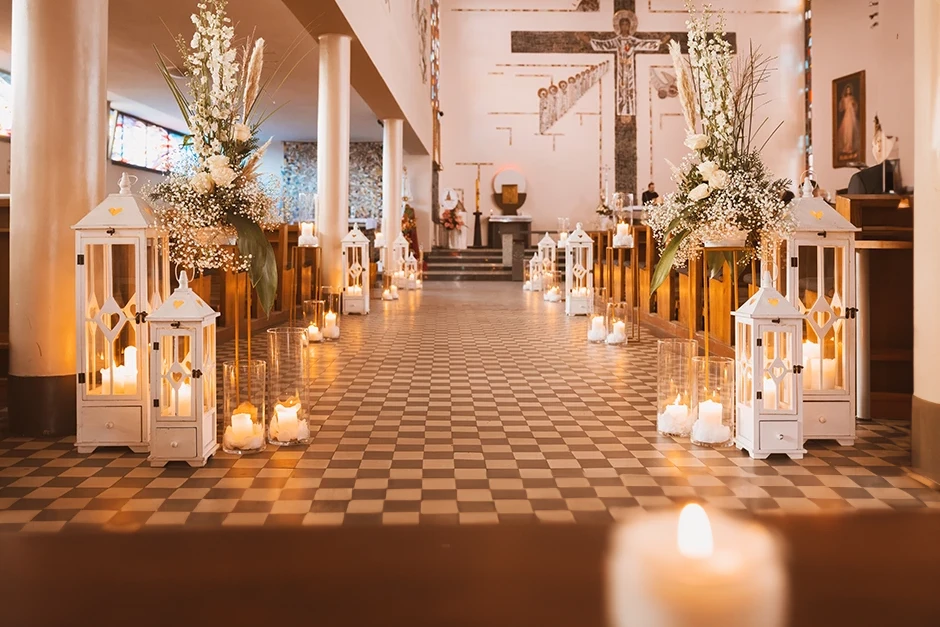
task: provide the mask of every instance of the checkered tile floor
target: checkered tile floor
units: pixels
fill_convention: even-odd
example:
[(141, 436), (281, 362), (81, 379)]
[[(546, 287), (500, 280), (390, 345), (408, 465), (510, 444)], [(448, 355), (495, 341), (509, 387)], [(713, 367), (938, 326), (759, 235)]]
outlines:
[[(909, 479), (902, 468), (910, 463), (910, 432), (906, 425), (876, 423), (860, 426), (856, 447), (810, 442), (806, 458), (796, 463), (783, 456), (755, 462), (739, 451), (699, 449), (688, 442), (658, 435), (654, 426), (656, 340), (648, 336), (624, 349), (585, 343), (586, 318), (565, 318), (562, 304), (551, 304), (511, 283), (426, 283), (424, 292), (407, 293), (397, 303), (374, 302), (371, 316), (343, 318), (341, 342), (314, 346), (315, 439), (305, 450), (269, 448), (257, 456), (238, 458), (220, 453), (201, 470), (172, 464), (162, 469), (150, 468), (145, 457), (120, 449), (101, 449), (90, 457), (77, 454), (71, 440), (0, 439), (0, 530), (70, 530), (90, 525), (122, 530), (162, 524), (194, 526), (550, 521), (581, 522), (609, 521), (638, 508), (650, 509), (695, 500), (730, 509), (800, 511), (840, 508), (940, 508), (940, 495)], [(231, 345), (220, 349), (220, 361), (233, 355)]]

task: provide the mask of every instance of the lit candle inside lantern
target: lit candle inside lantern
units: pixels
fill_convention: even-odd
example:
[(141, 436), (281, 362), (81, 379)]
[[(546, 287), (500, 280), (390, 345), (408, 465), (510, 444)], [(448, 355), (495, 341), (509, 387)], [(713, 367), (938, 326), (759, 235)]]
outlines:
[(361, 296), (363, 292), (361, 286), (355, 285), (347, 287), (348, 295), (353, 296)]
[(176, 415), (192, 415), (192, 390), (190, 384), (183, 382), (180, 386), (177, 392), (178, 408)]
[(125, 367), (122, 365), (113, 368), (113, 383), (112, 394), (118, 395), (119, 394), (125, 394), (125, 382), (126, 378), (125, 371)]
[(334, 339), (339, 338), (340, 334), (340, 330), (337, 324), (337, 316), (335, 312), (330, 311), (325, 314), (325, 325), (323, 331), (323, 337)]
[(115, 393), (111, 387), (111, 372), (110, 368), (100, 368), (101, 382), (101, 394), (111, 395)]
[(138, 353), (136, 346), (128, 346), (123, 350), (124, 364), (123, 376), (124, 378), (124, 394), (137, 394), (138, 363), (137, 359)]
[(607, 336), (605, 318), (604, 316), (594, 316), (591, 321), (591, 326), (588, 332), (588, 340), (592, 342), (603, 342)]
[(778, 409), (777, 404), (777, 391), (775, 381), (766, 375), (763, 382), (762, 395), (763, 409), (774, 410)]
[(307, 338), (309, 342), (319, 342), (323, 340), (323, 336), (316, 324), (310, 323), (307, 329)]
[(742, 521), (717, 513), (710, 516), (698, 504), (689, 504), (677, 515), (673, 511), (647, 515), (631, 524), (615, 529), (608, 564), (609, 598), (611, 602), (613, 624), (619, 627), (688, 627), (704, 625), (721, 625), (725, 627), (782, 627), (786, 618), (786, 576), (779, 544), (767, 530), (754, 523)]
[(687, 435), (691, 426), (689, 405), (681, 403), (681, 395), (677, 394), (674, 404), (667, 404), (663, 412), (658, 415), (657, 426), (657, 430), (662, 433), (674, 435)]

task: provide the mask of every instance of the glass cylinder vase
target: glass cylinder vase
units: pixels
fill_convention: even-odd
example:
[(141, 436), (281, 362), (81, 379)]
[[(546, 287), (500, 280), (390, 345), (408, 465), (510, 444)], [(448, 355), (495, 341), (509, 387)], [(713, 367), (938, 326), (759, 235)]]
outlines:
[(606, 288), (600, 287), (595, 290), (593, 299), (589, 325), (587, 333), (587, 338), (589, 343), (604, 343), (607, 336), (606, 325), (607, 294)]
[(341, 295), (339, 291), (331, 287), (321, 287), (320, 300), (323, 300), (324, 314), (323, 325), (321, 329), (324, 339), (329, 341), (339, 339), (340, 335), (341, 301)]
[(692, 405), (695, 416), (691, 431), (691, 440), (693, 444), (712, 447), (726, 446), (732, 444), (734, 429), (734, 378), (735, 364), (732, 358), (712, 356), (697, 356), (692, 359), (695, 383), (693, 389)]
[(677, 339), (660, 339), (658, 343), (657, 366), (657, 431), (663, 435), (686, 436), (690, 433), (693, 420), (691, 407), (694, 385), (694, 380), (692, 359), (698, 354), (698, 344), (697, 340)]
[(627, 342), (627, 325), (629, 309), (628, 303), (622, 302), (612, 302), (607, 305), (606, 312), (606, 338), (605, 340), (608, 345), (625, 345)]
[(279, 327), (267, 330), (269, 363), (268, 404), (270, 414), (268, 430), (268, 442), (279, 446), (305, 444), (310, 441), (310, 430), (308, 422), (310, 407), (307, 372), (308, 364), (304, 350), (306, 329), (293, 327)]
[(561, 301), (564, 287), (564, 283), (563, 279), (558, 271), (551, 271), (542, 273), (542, 278), (543, 301), (556, 303)]
[(308, 343), (315, 343), (323, 341), (324, 314), (324, 302), (321, 300), (306, 300), (303, 302), (304, 320), (307, 339)]
[(266, 363), (262, 360), (244, 360), (237, 363), (231, 362), (223, 362), (223, 406), (222, 423), (223, 427), (222, 448), (226, 453), (241, 455), (259, 452), (265, 450), (265, 436), (266, 418), (265, 403), (266, 381)]

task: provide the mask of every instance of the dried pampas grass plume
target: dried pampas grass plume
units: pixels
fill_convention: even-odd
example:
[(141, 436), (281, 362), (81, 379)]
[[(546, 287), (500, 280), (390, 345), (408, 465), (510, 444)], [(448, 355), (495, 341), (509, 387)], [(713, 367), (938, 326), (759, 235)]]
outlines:
[(689, 67), (682, 56), (680, 44), (674, 40), (669, 42), (669, 51), (672, 58), (674, 69), (676, 73), (678, 93), (681, 105), (687, 126), (688, 133), (694, 133), (697, 125), (697, 115), (695, 91)]
[(243, 123), (247, 123), (251, 111), (259, 95), (263, 61), (264, 39), (258, 38), (255, 43), (247, 67), (244, 90), (243, 107)]
[(266, 151), (272, 142), (272, 138), (271, 138), (253, 153), (246, 162), (242, 170), (242, 176), (247, 180), (253, 180), (257, 175), (257, 170)]

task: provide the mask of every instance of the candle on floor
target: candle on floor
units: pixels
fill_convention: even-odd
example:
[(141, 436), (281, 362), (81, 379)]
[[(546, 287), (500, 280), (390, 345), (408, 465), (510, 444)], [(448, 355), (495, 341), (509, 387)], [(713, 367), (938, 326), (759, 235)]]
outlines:
[(687, 435), (691, 426), (689, 405), (681, 403), (681, 395), (677, 394), (675, 402), (666, 406), (663, 412), (658, 415), (657, 422), (657, 430), (661, 433), (671, 435)]
[(301, 408), (300, 404), (285, 405), (278, 403), (275, 407), (275, 417), (276, 421), (273, 424), (274, 436), (277, 441), (282, 442), (289, 442), (299, 439), (299, 432), (300, 428), (298, 415)]
[(323, 336), (318, 327), (318, 326), (311, 322), (307, 329), (307, 338), (309, 342), (319, 342), (323, 340)]
[(611, 345), (622, 344), (627, 341), (625, 326), (625, 322), (619, 320), (614, 322), (611, 333), (607, 335), (606, 343)]
[(388, 301), (393, 300), (392, 295), (390, 288), (387, 288), (383, 290), (383, 292), (382, 299)]
[(337, 314), (331, 311), (326, 313), (325, 318), (325, 325), (322, 332), (324, 337), (332, 339), (340, 338), (340, 330), (337, 324)]
[(588, 340), (591, 342), (603, 342), (607, 336), (606, 329), (606, 322), (604, 316), (594, 316), (591, 321), (591, 325), (588, 331)]
[(722, 444), (731, 441), (731, 428), (723, 423), (724, 406), (719, 402), (711, 400), (706, 400), (698, 404), (698, 413), (697, 420), (692, 424), (691, 439), (694, 443), (709, 444)]
[(531, 291), (532, 287), (532, 283), (531, 280), (527, 280), (524, 282), (523, 289), (525, 291)]
[(608, 583), (612, 624), (618, 627), (689, 627), (710, 626), (733, 627), (781, 627), (786, 621), (786, 578), (781, 548), (775, 537), (758, 524), (734, 519), (719, 513), (707, 514), (698, 504), (689, 504), (678, 515), (672, 511), (645, 515), (637, 521), (614, 529), (608, 561)]
[(232, 435), (235, 441), (240, 442), (253, 437), (253, 425), (250, 414), (246, 413), (237, 413), (232, 415), (231, 422)]

